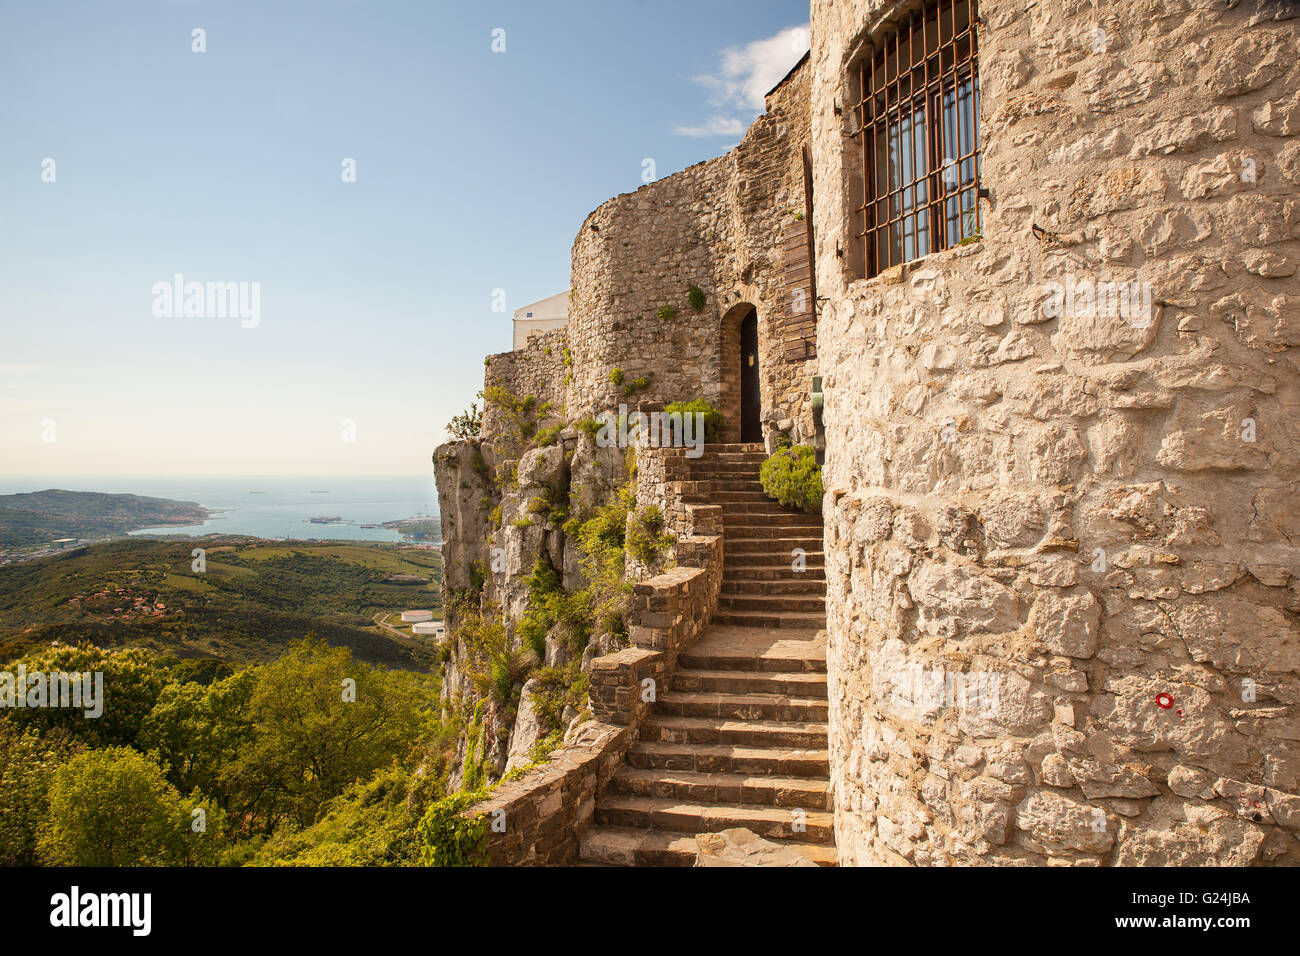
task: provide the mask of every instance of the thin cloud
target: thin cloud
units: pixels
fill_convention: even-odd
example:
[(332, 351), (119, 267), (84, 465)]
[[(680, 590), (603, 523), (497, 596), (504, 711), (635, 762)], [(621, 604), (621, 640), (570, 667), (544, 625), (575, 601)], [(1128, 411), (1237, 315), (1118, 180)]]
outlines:
[(755, 113), (763, 111), (765, 94), (780, 81), (808, 50), (809, 24), (784, 29), (774, 36), (752, 42), (743, 46), (726, 48), (721, 52), (719, 66), (715, 72), (694, 77), (694, 81), (708, 90), (710, 104), (734, 115), (717, 115), (702, 125), (686, 125), (675, 128), (676, 135), (701, 137), (710, 136), (736, 135), (744, 130)]
[(734, 117), (716, 116), (709, 119), (703, 126), (680, 126), (674, 129), (674, 135), (698, 138), (716, 136), (737, 136), (743, 134), (747, 126), (741, 119)]

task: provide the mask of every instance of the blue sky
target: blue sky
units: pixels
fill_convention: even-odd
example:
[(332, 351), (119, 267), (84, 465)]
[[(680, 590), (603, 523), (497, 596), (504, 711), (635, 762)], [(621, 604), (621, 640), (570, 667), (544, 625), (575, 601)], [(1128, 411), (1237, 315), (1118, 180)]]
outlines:
[[(0, 0), (0, 412), (1, 474), (8, 476), (422, 474), (450, 416), (463, 409), (482, 385), (483, 355), (509, 349), (512, 309), (568, 287), (570, 243), (587, 213), (609, 197), (640, 186), (643, 158), (653, 158), (660, 177), (727, 150), (761, 108), (761, 96), (799, 57), (806, 42), (807, 4), (798, 0), (613, 0), (606, 2), (94, 2)], [(260, 282), (260, 317), (254, 328), (233, 317), (158, 317), (152, 287), (179, 273), (189, 282)], [(490, 309), (495, 288), (506, 290), (506, 314)], [(356, 182), (341, 181), (343, 160), (356, 160)], [(202, 28), (207, 52), (193, 52), (193, 29)], [(504, 30), (505, 53), (491, 50), (497, 28)], [(343, 441), (345, 418), (354, 423), (355, 441)], [(52, 158), (54, 182), (41, 181)]]

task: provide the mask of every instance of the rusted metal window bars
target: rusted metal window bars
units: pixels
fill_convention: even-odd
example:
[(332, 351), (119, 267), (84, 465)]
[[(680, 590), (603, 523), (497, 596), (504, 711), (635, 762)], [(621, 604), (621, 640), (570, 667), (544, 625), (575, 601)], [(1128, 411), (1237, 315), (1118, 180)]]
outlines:
[(979, 104), (976, 21), (978, 16), (977, 0), (932, 0), (911, 16), (895, 33), (881, 40), (857, 67), (859, 98), (854, 107), (863, 151), (863, 198), (857, 235), (864, 240), (867, 276), (980, 235), (979, 193), (980, 161), (978, 130)]

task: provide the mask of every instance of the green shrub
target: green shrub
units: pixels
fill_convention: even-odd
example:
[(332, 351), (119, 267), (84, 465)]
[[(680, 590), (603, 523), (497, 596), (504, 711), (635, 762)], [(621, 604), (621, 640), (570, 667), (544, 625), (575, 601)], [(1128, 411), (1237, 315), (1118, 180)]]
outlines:
[(486, 817), (466, 819), (461, 812), (481, 799), (486, 795), (480, 792), (460, 791), (431, 804), (419, 824), (418, 832), (422, 841), (421, 856), (424, 865), (433, 867), (486, 866), (489, 822)]
[(768, 495), (787, 507), (794, 507), (809, 513), (821, 513), (823, 490), (820, 467), (816, 463), (812, 446), (802, 445), (776, 451), (760, 468), (760, 478), (763, 489)]
[(695, 311), (701, 311), (706, 303), (706, 297), (704, 292), (698, 286), (692, 285), (688, 291), (688, 302), (691, 308)]
[(623, 370), (619, 368), (613, 368), (609, 374), (609, 381), (616, 386), (623, 384), (625, 376)]
[(654, 376), (653, 371), (644, 376), (640, 376), (632, 380), (623, 386), (622, 393), (624, 397), (629, 397), (637, 392), (642, 391), (648, 388)]
[(705, 442), (712, 443), (719, 441), (724, 418), (721, 412), (704, 399), (696, 399), (688, 402), (675, 402), (667, 404), (664, 409), (664, 413), (671, 414), (677, 413), (684, 416), (688, 414), (703, 413), (705, 428)]
[(627, 530), (626, 537), (626, 550), (643, 565), (653, 566), (674, 542), (674, 538), (663, 531), (664, 521), (661, 511), (657, 506), (649, 505), (637, 510)]
[(661, 321), (670, 321), (677, 316), (677, 310), (671, 305), (666, 305), (659, 308), (656, 313), (656, 317)]
[[(476, 440), (480, 438), (482, 422), (482, 412), (476, 402), (471, 402), (469, 408), (461, 414), (454, 416), (447, 426), (447, 430), (453, 439), (459, 441)], [(484, 394), (481, 390), (477, 397), (482, 398)]]

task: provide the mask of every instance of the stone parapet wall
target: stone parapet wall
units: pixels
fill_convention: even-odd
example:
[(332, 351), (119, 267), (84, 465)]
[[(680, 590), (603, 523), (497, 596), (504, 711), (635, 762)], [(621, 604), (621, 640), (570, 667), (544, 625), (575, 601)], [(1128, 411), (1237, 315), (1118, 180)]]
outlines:
[[(548, 402), (554, 406), (556, 418), (564, 415), (567, 337), (564, 329), (533, 335), (521, 349), (487, 356), (484, 379), (485, 388), (498, 385), (518, 399), (535, 396), (538, 408)], [(496, 439), (513, 428), (514, 421), (492, 402), (486, 400), (483, 411), (482, 436), (485, 441)]]
[(547, 762), (526, 772), (520, 779), (503, 782), (488, 799), (469, 807), (463, 815), (469, 818), (485, 817), (489, 826), (487, 854), (490, 866), (563, 866), (577, 863), (579, 835), (592, 823), (596, 795), (617, 769), (634, 734), (632, 728), (590, 721), (583, 725), (575, 741), (551, 754)]
[[(1300, 863), (1300, 466), (1300, 308), (1300, 40), (1292, 4), (1023, 2), (983, 0), (980, 39), (983, 240), (862, 280), (854, 270), (850, 188), (855, 168), (845, 81), (856, 48), (912, 4), (861, 0), (813, 0), (812, 104), (818, 294), (824, 296), (818, 355), (825, 383), (825, 498), (831, 770), (842, 864), (1259, 865)], [(1054, 281), (1149, 283), (1154, 307), (1149, 325), (1046, 308)]]
[(680, 651), (688, 647), (704, 631), (717, 605), (722, 573), (722, 538), (718, 537), (687, 539), (687, 550), (700, 567), (679, 566), (635, 586), (629, 624), (633, 646), (591, 660), (589, 700), (593, 719), (575, 726), (564, 746), (552, 753), (547, 762), (498, 787), (491, 797), (462, 811), (466, 818), (485, 817), (497, 826), (489, 829), (488, 860), (492, 866), (541, 865), (571, 865), (576, 862), (579, 836), (592, 822), (595, 800), (616, 769), (660, 688), (666, 687)]
[(688, 506), (682, 499), (681, 491), (682, 483), (690, 479), (690, 461), (684, 448), (637, 448), (637, 479), (636, 498), (638, 507), (657, 507), (663, 517), (665, 530), (675, 536), (685, 536), (693, 533)]

